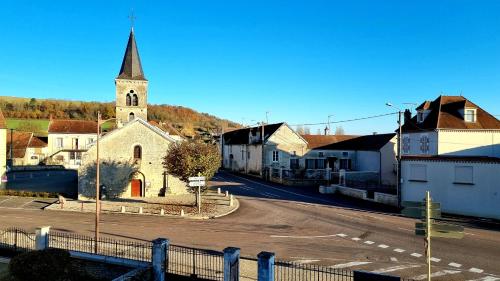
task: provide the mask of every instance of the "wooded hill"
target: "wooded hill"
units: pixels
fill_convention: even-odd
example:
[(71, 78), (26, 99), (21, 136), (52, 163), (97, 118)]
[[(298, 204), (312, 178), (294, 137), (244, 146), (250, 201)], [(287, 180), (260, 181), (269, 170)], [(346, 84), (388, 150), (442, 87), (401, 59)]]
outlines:
[[(62, 119), (96, 120), (97, 112), (100, 111), (103, 119), (108, 119), (114, 117), (115, 113), (115, 106), (114, 102), (100, 103), (102, 102), (89, 102), (46, 99), (24, 98), (0, 96), (0, 108), (6, 118), (13, 119), (49, 119), (51, 115), (53, 118)], [(148, 105), (148, 120), (163, 121), (171, 124), (182, 132), (184, 135), (193, 137), (200, 134), (215, 133), (220, 132), (221, 125), (225, 128), (232, 127), (239, 127), (239, 124), (233, 122), (228, 120), (221, 119), (206, 113), (200, 113), (192, 109), (180, 106), (164, 105)]]

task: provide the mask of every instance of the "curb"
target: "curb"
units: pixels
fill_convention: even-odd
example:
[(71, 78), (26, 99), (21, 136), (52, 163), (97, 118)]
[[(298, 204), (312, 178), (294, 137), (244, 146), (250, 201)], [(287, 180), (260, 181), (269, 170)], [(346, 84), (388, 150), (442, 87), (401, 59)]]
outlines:
[(235, 198), (234, 197), (235, 204), (235, 208), (225, 213), (218, 215), (210, 217), (210, 218), (214, 218), (213, 219), (222, 217), (226, 216), (235, 212), (239, 209), (240, 205), (239, 200)]

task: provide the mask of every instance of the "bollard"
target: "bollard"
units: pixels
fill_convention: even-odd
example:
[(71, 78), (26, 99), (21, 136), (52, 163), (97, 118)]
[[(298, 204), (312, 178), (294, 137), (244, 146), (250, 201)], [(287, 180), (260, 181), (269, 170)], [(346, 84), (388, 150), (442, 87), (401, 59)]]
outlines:
[(184, 211), (182, 208), (180, 214), (181, 217), (184, 216)]
[(229, 191), (226, 190), (225, 193), (225, 197), (228, 197), (229, 195)]
[(160, 211), (160, 215), (162, 216), (166, 215), (165, 214), (163, 207)]
[(38, 250), (43, 250), (48, 248), (48, 237), (50, 229), (50, 226), (43, 226), (45, 227), (40, 227), (36, 228), (35, 245), (35, 249)]
[(217, 189), (217, 194), (220, 195), (221, 193), (221, 189), (219, 186)]
[(143, 207), (139, 207), (139, 211), (138, 212), (139, 214), (143, 214)]
[(81, 212), (85, 211), (84, 210), (84, 204), (82, 200), (81, 205)]
[(169, 240), (162, 238), (158, 238), (153, 241), (152, 256), (153, 278), (153, 280), (158, 281), (166, 281), (166, 273), (167, 269), (166, 266), (168, 262), (168, 256)]
[(233, 207), (232, 206), (234, 205), (234, 200), (233, 202), (234, 198), (233, 200), (233, 195), (230, 195), (229, 206)]
[(274, 281), (274, 270), (275, 254), (270, 252), (260, 252), (257, 257), (258, 257), (258, 281)]
[(121, 213), (125, 213), (126, 211), (125, 206), (121, 206)]

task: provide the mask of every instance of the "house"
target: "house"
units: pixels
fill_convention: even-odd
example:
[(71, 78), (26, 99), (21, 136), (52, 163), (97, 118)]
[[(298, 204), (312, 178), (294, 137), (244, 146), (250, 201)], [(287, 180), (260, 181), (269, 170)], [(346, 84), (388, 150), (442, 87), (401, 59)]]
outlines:
[(397, 180), (395, 170), (397, 162), (396, 157), (396, 134), (390, 133), (388, 134), (376, 134), (353, 137), (324, 146), (316, 147), (304, 156), (306, 165), (305, 169), (321, 169), (330, 168), (334, 174), (342, 169), (353, 172), (350, 175), (362, 188), (364, 184), (363, 179), (375, 182), (377, 186), (394, 186)]
[(297, 165), (301, 156), (307, 152), (307, 141), (293, 130), (290, 126), (285, 123), (267, 124), (267, 125), (234, 130), (223, 135), (222, 151), (223, 159), (223, 168), (233, 171), (261, 176), (265, 178), (270, 178), (277, 170), (284, 169), (289, 169)]
[(499, 120), (463, 96), (440, 96), (433, 101), (424, 101), (417, 109), (417, 114), (412, 117), (406, 112), (405, 117), (405, 123), (402, 127), (402, 152), (401, 177), (402, 183), (401, 190), (402, 200), (421, 201), (425, 196), (425, 191), (430, 191), (433, 200), (441, 203), (442, 211), (448, 213), (500, 219), (500, 187), (498, 183), (500, 179), (500, 126)]
[(5, 188), (5, 184), (7, 177), (6, 178), (7, 166), (7, 161), (6, 157), (7, 151), (6, 152), (7, 134), (7, 128), (6, 121), (1, 110), (0, 111), (0, 189), (1, 189)]
[[(109, 198), (152, 197), (187, 193), (187, 184), (178, 178), (168, 174), (163, 167), (163, 159), (167, 152), (170, 145), (184, 138), (170, 125), (147, 120), (147, 88), (148, 82), (145, 77), (140, 60), (133, 28), (130, 33), (125, 53), (119, 73), (115, 80), (116, 92), (116, 128), (100, 137), (99, 142), (100, 186), (103, 194)], [(96, 185), (96, 171), (97, 155), (96, 134), (90, 134), (97, 131), (96, 122), (82, 123), (79, 131), (84, 141), (89, 147), (76, 147), (78, 151), (82, 150), (81, 164), (78, 170), (78, 190), (79, 198), (90, 198), (95, 197)]]
[(37, 165), (44, 160), (47, 155), (48, 150), (46, 141), (42, 140), (40, 137), (34, 136), (32, 132), (28, 132), (18, 131), (14, 130), (7, 132), (7, 142), (6, 147), (7, 155), (7, 159), (12, 159), (12, 163), (14, 166)]
[(77, 120), (68, 120), (52, 119), (49, 121), (48, 132), (48, 154), (47, 163), (61, 165), (71, 169), (78, 169), (81, 163), (82, 153), (86, 152), (96, 139), (97, 135), (97, 121)]

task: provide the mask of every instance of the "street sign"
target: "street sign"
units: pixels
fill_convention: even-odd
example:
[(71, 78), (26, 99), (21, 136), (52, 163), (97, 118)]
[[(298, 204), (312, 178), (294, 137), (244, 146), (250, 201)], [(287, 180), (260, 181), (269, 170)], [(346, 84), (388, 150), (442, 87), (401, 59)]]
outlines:
[[(406, 208), (402, 210), (402, 214), (409, 217), (416, 218), (425, 218), (426, 216), (426, 210), (421, 208)], [(431, 209), (430, 212), (430, 218), (441, 218), (441, 210), (439, 209)]]
[[(425, 208), (426, 206), (426, 202), (424, 201), (402, 201), (401, 204), (403, 207), (412, 208)], [(441, 209), (441, 207), (440, 203), (436, 202), (431, 202), (431, 209)]]
[(206, 182), (204, 181), (190, 181), (189, 184), (190, 187), (192, 187), (205, 186)]
[(189, 177), (188, 180), (191, 181), (205, 181), (205, 177), (204, 176), (200, 176), (198, 177)]

